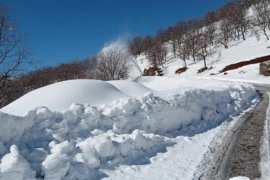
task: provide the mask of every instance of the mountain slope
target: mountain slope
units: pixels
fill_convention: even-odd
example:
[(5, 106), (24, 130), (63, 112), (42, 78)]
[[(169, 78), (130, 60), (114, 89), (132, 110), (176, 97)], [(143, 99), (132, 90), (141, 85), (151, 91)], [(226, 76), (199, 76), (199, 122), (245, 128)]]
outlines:
[[(241, 40), (235, 42), (231, 42), (229, 49), (225, 49), (225, 48), (221, 46), (214, 47), (213, 46), (215, 53), (207, 59), (207, 65), (210, 69), (202, 73), (198, 74), (198, 70), (203, 67), (203, 60), (195, 62), (191, 59), (187, 61), (188, 70), (180, 75), (176, 75), (175, 72), (178, 69), (184, 66), (183, 60), (174, 57), (170, 50), (170, 46), (167, 45), (169, 52), (167, 56), (167, 61), (162, 68), (165, 76), (179, 77), (198, 78), (209, 78), (207, 77), (231, 80), (237, 80), (249, 82), (256, 82), (261, 83), (270, 82), (269, 78), (259, 75), (259, 64), (250, 65), (234, 70), (227, 72), (227, 74), (219, 73), (225, 66), (243, 61), (250, 60), (259, 57), (263, 56), (270, 55), (270, 41), (265, 40), (263, 36), (259, 42), (253, 34), (249, 33), (245, 41)], [(137, 57), (136, 63), (137, 62), (142, 71), (146, 68), (151, 67), (147, 59), (144, 55)]]

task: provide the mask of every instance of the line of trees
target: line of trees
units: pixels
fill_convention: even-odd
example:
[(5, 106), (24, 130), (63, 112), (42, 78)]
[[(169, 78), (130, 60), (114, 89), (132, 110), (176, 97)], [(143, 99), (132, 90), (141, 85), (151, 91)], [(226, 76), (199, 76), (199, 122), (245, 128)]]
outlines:
[[(206, 59), (214, 53), (217, 46), (222, 46), (226, 49), (229, 49), (231, 41), (245, 40), (248, 33), (256, 36), (259, 41), (262, 37), (259, 34), (263, 34), (266, 39), (269, 40), (270, 20), (270, 0), (243, 0), (239, 1), (234, 1), (227, 4), (215, 12), (209, 12), (201, 19), (193, 19), (186, 21), (180, 21), (175, 25), (164, 30), (159, 30), (156, 36), (136, 37), (129, 44), (130, 51), (135, 58), (143, 53), (147, 58), (152, 66), (163, 66), (166, 61), (166, 56), (169, 50), (173, 53), (174, 57), (178, 57), (183, 60), (184, 66), (187, 67), (187, 60), (191, 59), (195, 62), (200, 60), (204, 60), (204, 69), (207, 69)], [(249, 11), (251, 7), (252, 11)]]

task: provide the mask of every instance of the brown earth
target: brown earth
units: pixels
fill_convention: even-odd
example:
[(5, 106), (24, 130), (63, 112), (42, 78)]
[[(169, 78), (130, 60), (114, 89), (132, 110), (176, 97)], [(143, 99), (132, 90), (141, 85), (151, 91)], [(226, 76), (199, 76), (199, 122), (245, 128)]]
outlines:
[(270, 55), (266, 55), (268, 56), (259, 57), (251, 60), (246, 61), (242, 61), (234, 64), (229, 65), (222, 69), (220, 72), (221, 73), (231, 70), (237, 69), (241, 67), (253, 64), (263, 63), (261, 62), (269, 61), (270, 59)]

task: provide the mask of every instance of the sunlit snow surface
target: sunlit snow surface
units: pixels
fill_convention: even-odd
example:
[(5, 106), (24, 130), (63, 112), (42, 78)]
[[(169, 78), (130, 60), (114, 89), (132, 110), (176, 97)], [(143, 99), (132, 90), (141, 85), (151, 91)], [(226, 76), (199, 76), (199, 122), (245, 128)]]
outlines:
[[(159, 177), (167, 179), (176, 179), (180, 176), (190, 179), (199, 171), (197, 167), (204, 159), (204, 155), (213, 144), (213, 140), (222, 130), (223, 134), (229, 130), (234, 116), (238, 116), (244, 109), (249, 108), (258, 96), (253, 86), (246, 84), (204, 80), (180, 79), (161, 77), (144, 77), (135, 82), (129, 80), (121, 81), (106, 82), (91, 80), (81, 80), (65, 81), (41, 88), (31, 92), (2, 109), (5, 113), (0, 113), (1, 128), (0, 135), (0, 179), (11, 179), (16, 176), (16, 179), (32, 179), (36, 177), (48, 179), (98, 179), (102, 178), (121, 179), (151, 179)], [(24, 116), (15, 116), (10, 114), (22, 115)]]

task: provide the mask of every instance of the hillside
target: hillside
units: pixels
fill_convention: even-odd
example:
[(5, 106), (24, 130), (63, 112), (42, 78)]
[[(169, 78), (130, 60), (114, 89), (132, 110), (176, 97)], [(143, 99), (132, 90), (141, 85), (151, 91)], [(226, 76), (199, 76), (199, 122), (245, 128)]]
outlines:
[[(194, 63), (191, 59), (187, 61), (187, 71), (180, 74), (175, 74), (176, 70), (184, 66), (184, 62), (179, 58), (175, 58), (170, 50), (167, 56), (167, 60), (162, 68), (165, 76), (183, 78), (207, 78), (237, 81), (247, 82), (266, 83), (270, 83), (270, 79), (269, 78), (259, 74), (259, 64), (250, 65), (226, 72), (227, 73), (220, 73), (221, 70), (227, 66), (232, 64), (254, 59), (255, 58), (270, 55), (270, 42), (262, 38), (259, 42), (253, 34), (249, 34), (245, 41), (241, 40), (236, 42), (231, 42), (229, 49), (225, 49), (224, 47), (220, 46), (214, 48), (215, 53), (207, 59), (207, 65), (210, 69), (202, 73), (198, 74), (198, 70), (203, 67), (203, 61), (197, 61)], [(144, 55), (140, 55), (142, 56), (137, 57), (136, 61), (143, 72), (145, 68), (151, 67), (148, 60)], [(167, 47), (169, 50), (170, 48), (168, 45)]]

